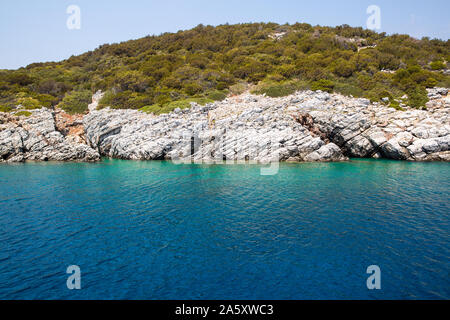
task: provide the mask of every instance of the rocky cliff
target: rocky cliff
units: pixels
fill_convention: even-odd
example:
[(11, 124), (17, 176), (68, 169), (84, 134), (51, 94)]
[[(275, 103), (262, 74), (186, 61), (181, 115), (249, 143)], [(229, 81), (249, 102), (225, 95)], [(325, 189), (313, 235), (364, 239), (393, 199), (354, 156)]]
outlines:
[(17, 116), (6, 113), (0, 113), (0, 162), (20, 162), (28, 160), (41, 161), (96, 161), (100, 159), (98, 152), (91, 148), (85, 143), (84, 134), (84, 130), (81, 123), (81, 117), (73, 117), (64, 113), (52, 111), (47, 109), (33, 110), (31, 116)]
[(0, 114), (0, 161), (53, 160), (96, 161), (101, 155), (115, 158), (141, 160), (167, 159), (190, 161), (254, 160), (259, 162), (278, 161), (343, 161), (349, 157), (380, 158), (417, 161), (450, 161), (450, 100), (447, 89), (431, 89), (429, 93), (430, 100), (425, 111), (407, 108), (403, 111), (393, 109), (377, 103), (372, 105), (369, 100), (345, 97), (341, 95), (307, 91), (281, 98), (271, 98), (246, 94), (203, 106), (193, 104), (190, 109), (179, 110), (160, 116), (150, 115), (134, 110), (113, 110), (109, 109), (95, 110), (99, 95), (94, 96), (93, 106), (85, 117), (74, 117), (45, 109), (34, 111), (30, 117), (18, 117), (5, 114)]

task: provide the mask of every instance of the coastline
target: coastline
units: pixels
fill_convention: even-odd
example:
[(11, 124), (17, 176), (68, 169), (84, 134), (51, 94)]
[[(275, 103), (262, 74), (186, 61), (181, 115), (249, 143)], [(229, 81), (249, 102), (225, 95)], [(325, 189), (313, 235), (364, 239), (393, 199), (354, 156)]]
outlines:
[(55, 161), (94, 162), (104, 157), (129, 160), (170, 160), (188, 162), (248, 161), (258, 163), (281, 162), (316, 162), (345, 161), (351, 158), (373, 158), (415, 161), (450, 161), (450, 99), (447, 88), (428, 89), (430, 101), (426, 110), (407, 108), (403, 111), (393, 109), (379, 103), (372, 103), (366, 99), (361, 99), (318, 91), (300, 91), (290, 96), (279, 98), (270, 98), (247, 93), (203, 106), (192, 103), (191, 109), (177, 109), (170, 113), (157, 116), (134, 110), (105, 109), (97, 110), (98, 102), (102, 96), (100, 92), (94, 95), (87, 115), (69, 115), (61, 110), (40, 109), (31, 111), (31, 116), (16, 116), (0, 112), (0, 162)]

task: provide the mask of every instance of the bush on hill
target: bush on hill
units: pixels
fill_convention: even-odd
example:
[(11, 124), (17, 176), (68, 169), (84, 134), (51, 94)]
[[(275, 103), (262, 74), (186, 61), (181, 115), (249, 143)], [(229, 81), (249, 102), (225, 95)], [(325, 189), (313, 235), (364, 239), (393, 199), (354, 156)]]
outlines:
[(323, 91), (330, 93), (333, 91), (334, 87), (335, 86), (333, 82), (329, 80), (322, 79), (312, 83), (311, 88), (314, 91), (320, 90)]
[(152, 113), (156, 115), (165, 113), (169, 113), (173, 111), (178, 108), (181, 109), (186, 109), (191, 107), (191, 103), (196, 103), (200, 105), (204, 105), (215, 101), (207, 98), (199, 97), (201, 98), (192, 98), (181, 100), (171, 102), (164, 104), (156, 104), (144, 107), (138, 110), (148, 113)]
[[(450, 83), (450, 76), (438, 71), (447, 68), (445, 63), (450, 57), (450, 42), (425, 38), (418, 40), (405, 35), (388, 35), (346, 25), (332, 28), (302, 24), (249, 23), (236, 25), (223, 25), (215, 27), (200, 25), (190, 30), (147, 37), (118, 44), (106, 44), (93, 51), (58, 62), (32, 64), (18, 70), (0, 70), (0, 103), (5, 110), (22, 103), (28, 108), (39, 106), (51, 107), (59, 103), (71, 112), (85, 112), (87, 95), (100, 89), (107, 92), (99, 105), (103, 107), (139, 109), (157, 104), (161, 110), (173, 102), (201, 96), (216, 100), (222, 100), (225, 94), (238, 94), (247, 90), (249, 85), (255, 85), (253, 92), (275, 97), (289, 94), (298, 89), (310, 88), (314, 90), (333, 91), (379, 100), (379, 93), (388, 90), (395, 98), (411, 92), (411, 103), (416, 107), (423, 107), (425, 102), (424, 88), (437, 85), (448, 87)], [(275, 37), (281, 31), (283, 36)]]
[(71, 114), (79, 113), (83, 113), (88, 110), (88, 106), (92, 100), (92, 93), (86, 89), (82, 91), (77, 91), (66, 94), (66, 95), (58, 106), (62, 109)]

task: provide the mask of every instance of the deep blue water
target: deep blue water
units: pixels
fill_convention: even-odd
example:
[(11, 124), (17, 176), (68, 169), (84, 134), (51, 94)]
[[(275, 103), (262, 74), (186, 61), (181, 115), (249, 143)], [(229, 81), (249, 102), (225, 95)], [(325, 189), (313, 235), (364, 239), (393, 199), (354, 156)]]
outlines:
[[(258, 165), (177, 165), (167, 162), (140, 162), (108, 160), (97, 164), (51, 163), (0, 165), (0, 299), (450, 299), (450, 293), (450, 163), (415, 163), (366, 160), (326, 164), (283, 164), (276, 176), (261, 176)], [(366, 288), (366, 268), (371, 265), (380, 265), (382, 290), (371, 291)], [(82, 290), (68, 290), (66, 286), (66, 267), (80, 265)]]

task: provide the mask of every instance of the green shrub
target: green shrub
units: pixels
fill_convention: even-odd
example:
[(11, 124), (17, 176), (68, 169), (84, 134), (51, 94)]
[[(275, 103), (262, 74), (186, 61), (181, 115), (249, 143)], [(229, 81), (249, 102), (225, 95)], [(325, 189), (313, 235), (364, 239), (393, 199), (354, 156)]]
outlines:
[(417, 87), (410, 89), (407, 91), (408, 99), (408, 105), (415, 108), (423, 108), (429, 100), (426, 89), (423, 87), (417, 86)]
[(450, 88), (450, 77), (446, 77), (444, 78), (439, 80), (437, 84), (436, 83), (436, 87)]
[(389, 107), (392, 108), (393, 108), (400, 111), (404, 111), (404, 110), (401, 106), (400, 108), (400, 104), (399, 102), (394, 100), (395, 101), (390, 102), (390, 103)]
[(17, 99), (17, 105), (21, 105), (24, 108), (28, 110), (36, 109), (40, 109), (42, 106), (40, 102), (36, 99), (29, 97), (22, 97)]
[(131, 71), (123, 71), (117, 74), (115, 80), (115, 85), (119, 87), (124, 91), (129, 90), (139, 92), (144, 92), (150, 85), (152, 81), (151, 77), (145, 77), (142, 73), (138, 71), (133, 70)]
[(214, 102), (213, 100), (206, 98), (187, 98), (189, 99), (180, 100), (171, 102), (164, 105), (156, 104), (146, 106), (138, 110), (148, 113), (152, 113), (156, 115), (162, 114), (169, 113), (178, 108), (181, 109), (186, 109), (191, 107), (191, 103), (194, 102), (200, 105), (205, 105), (205, 104)]
[(394, 99), (393, 95), (391, 94), (392, 93), (386, 90), (382, 90), (378, 95), (378, 100), (382, 100), (382, 99), (387, 98), (390, 100), (388, 101), (393, 101)]
[(112, 91), (107, 91), (104, 96), (99, 103), (99, 108), (108, 107), (115, 109), (137, 109), (154, 104), (154, 98), (146, 94), (129, 91), (118, 92), (116, 93)]
[(12, 109), (10, 106), (0, 105), (0, 112), (10, 112)]
[(224, 100), (227, 96), (227, 94), (225, 92), (216, 90), (211, 92), (210, 91), (207, 95), (207, 98), (216, 101), (220, 101)]
[(92, 100), (92, 93), (86, 89), (82, 91), (77, 91), (66, 94), (65, 96), (58, 106), (59, 107), (68, 113), (73, 114), (78, 114), (86, 112), (88, 110), (88, 106)]
[(379, 85), (365, 93), (365, 97), (369, 98), (372, 102), (379, 102), (383, 100), (383, 98), (389, 98), (389, 102), (390, 102), (394, 101), (396, 97), (402, 96), (404, 93), (401, 91), (395, 90), (392, 88), (387, 88), (381, 85)]
[(58, 100), (57, 98), (51, 95), (47, 94), (40, 94), (35, 97), (40, 103), (43, 107), (49, 108), (56, 104), (57, 104)]
[(32, 77), (28, 74), (24, 72), (20, 71), (13, 71), (6, 77), (6, 81), (12, 84), (14, 84), (22, 86), (26, 86), (33, 83), (33, 81)]
[(432, 78), (428, 78), (424, 84), (426, 87), (427, 88), (433, 88), (437, 86), (438, 82), (436, 79)]
[(433, 61), (430, 65), (431, 69), (434, 70), (441, 70), (446, 68), (446, 66), (442, 61), (438, 60), (439, 61)]
[(145, 106), (139, 109), (139, 111), (145, 112), (147, 113), (160, 114), (161, 110), (162, 110), (162, 106), (158, 104), (152, 104), (154, 105)]
[(155, 103), (159, 105), (165, 105), (171, 102), (172, 100), (168, 94), (160, 94), (154, 98), (155, 102)]
[(66, 92), (71, 90), (71, 85), (67, 83), (59, 81), (55, 81), (52, 77), (51, 79), (44, 79), (40, 81), (37, 85), (36, 91), (41, 94), (46, 94), (54, 96), (58, 96), (62, 95)]
[(317, 81), (312, 82), (311, 86), (311, 90), (315, 91), (319, 90), (330, 93), (334, 91), (333, 90), (335, 86), (333, 82), (334, 81), (322, 79)]
[(20, 111), (14, 114), (17, 116), (23, 116), (28, 117), (32, 115), (32, 113), (28, 111)]
[(365, 90), (359, 87), (358, 85), (351, 82), (336, 82), (333, 91), (341, 94), (346, 96), (350, 96), (351, 95), (355, 97), (363, 97), (365, 94)]
[(100, 109), (104, 107), (110, 107), (116, 102), (117, 94), (113, 90), (109, 90), (104, 93), (102, 98), (100, 100), (98, 105), (98, 109)]
[(184, 88), (185, 92), (189, 95), (194, 95), (198, 93), (201, 93), (203, 89), (202, 88), (198, 83), (189, 83), (184, 86)]
[(271, 97), (281, 97), (289, 95), (295, 92), (296, 91), (295, 87), (294, 87), (287, 85), (279, 84), (275, 84), (273, 85), (263, 89), (258, 92), (259, 94), (264, 93), (268, 96)]
[(232, 85), (229, 89), (231, 93), (231, 94), (235, 95), (239, 95), (243, 93), (248, 89), (248, 85), (245, 83), (239, 83)]
[(227, 89), (230, 86), (225, 82), (218, 82), (216, 86), (216, 89), (220, 91), (223, 90)]
[(332, 67), (332, 69), (333, 73), (340, 77), (348, 78), (348, 77), (352, 76), (353, 72), (357, 69), (356, 68), (355, 64), (349, 61), (347, 61), (342, 58), (341, 58), (336, 61)]
[(267, 81), (276, 82), (281, 82), (286, 80), (287, 79), (283, 76), (279, 74), (271, 74), (267, 77)]

